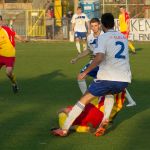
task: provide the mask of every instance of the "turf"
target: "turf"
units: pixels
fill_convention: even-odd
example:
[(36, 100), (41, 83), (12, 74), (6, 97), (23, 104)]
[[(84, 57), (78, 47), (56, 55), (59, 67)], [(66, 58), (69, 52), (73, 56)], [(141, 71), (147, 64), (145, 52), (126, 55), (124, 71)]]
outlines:
[(67, 105), (74, 104), (81, 95), (76, 82), (76, 77), (80, 69), (89, 59), (85, 58), (74, 65), (69, 64), (71, 58), (76, 55), (75, 44), (66, 42), (41, 43), (37, 43), (17, 44), (17, 58), (15, 72), (21, 91), (17, 95), (13, 95), (9, 80), (6, 77), (4, 67), (0, 73), (0, 150), (63, 150), (61, 149), (70, 150), (93, 150), (97, 149), (104, 150), (149, 150), (150, 148), (150, 102), (150, 71), (149, 67), (150, 63), (150, 43), (135, 43), (137, 50), (137, 55), (130, 55), (131, 61), (131, 65), (133, 76), (133, 80), (128, 89), (133, 97), (137, 101), (137, 106), (132, 108), (124, 108), (116, 119), (113, 126), (104, 137), (94, 137), (94, 135), (87, 133), (82, 134), (76, 133), (70, 134), (70, 137), (63, 138), (55, 137), (49, 134), (50, 128), (57, 126), (57, 110)]

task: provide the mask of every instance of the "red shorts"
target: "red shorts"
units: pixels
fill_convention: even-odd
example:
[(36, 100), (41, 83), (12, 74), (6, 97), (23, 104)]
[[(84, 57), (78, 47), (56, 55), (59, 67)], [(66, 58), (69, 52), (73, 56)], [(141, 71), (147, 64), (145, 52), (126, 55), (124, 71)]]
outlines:
[(15, 62), (15, 57), (8, 57), (0, 56), (0, 68), (3, 66), (9, 67), (13, 67)]
[(80, 115), (73, 123), (73, 125), (88, 126), (90, 123), (94, 128), (98, 127), (98, 126), (101, 122), (103, 118), (103, 114), (100, 110), (99, 112), (99, 109), (94, 106), (94, 105), (90, 103), (87, 105), (86, 106), (84, 110)]
[(120, 32), (125, 35), (125, 36), (128, 40), (129, 34), (129, 32), (125, 32), (127, 31), (123, 32)]

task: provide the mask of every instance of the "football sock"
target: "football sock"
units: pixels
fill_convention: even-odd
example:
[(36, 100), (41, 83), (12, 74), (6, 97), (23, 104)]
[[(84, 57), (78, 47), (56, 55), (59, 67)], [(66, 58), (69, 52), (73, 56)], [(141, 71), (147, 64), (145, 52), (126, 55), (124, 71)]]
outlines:
[(112, 95), (107, 95), (105, 96), (104, 105), (104, 114), (103, 121), (102, 122), (107, 119), (109, 119), (111, 113), (114, 103), (114, 96)]
[(131, 50), (131, 51), (135, 53), (135, 48), (131, 42), (129, 41), (128, 43), (129, 47)]
[(58, 116), (59, 118), (59, 127), (62, 128), (67, 117), (67, 114), (63, 112), (61, 112), (61, 114), (60, 112)]
[(87, 89), (87, 85), (85, 80), (78, 80), (78, 84), (80, 89), (83, 95), (85, 93)]
[(125, 89), (126, 91), (126, 97), (128, 101), (130, 104), (135, 103), (135, 102), (130, 95), (127, 89)]
[(75, 120), (81, 113), (84, 109), (85, 107), (85, 105), (80, 102), (77, 102), (77, 103), (72, 109), (69, 113), (67, 118), (62, 128), (62, 129), (66, 130), (70, 130), (68, 129), (70, 128), (72, 124)]
[(16, 78), (14, 74), (10, 75), (12, 76), (8, 76), (10, 80), (12, 83), (13, 84), (18, 84), (16, 82)]
[(87, 50), (87, 43), (84, 42), (83, 45), (83, 51)]
[(78, 53), (81, 53), (80, 44), (80, 42), (78, 40), (76, 43), (76, 47), (78, 51)]

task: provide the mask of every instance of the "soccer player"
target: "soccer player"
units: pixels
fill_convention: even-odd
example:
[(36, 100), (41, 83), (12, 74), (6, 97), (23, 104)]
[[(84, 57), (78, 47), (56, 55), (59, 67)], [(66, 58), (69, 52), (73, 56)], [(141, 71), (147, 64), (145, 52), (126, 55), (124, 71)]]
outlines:
[[(94, 103), (90, 103), (86, 105), (84, 110), (77, 118), (73, 123), (71, 127), (71, 128), (76, 130), (76, 132), (89, 132), (94, 129), (94, 131), (97, 127), (102, 121), (104, 114), (104, 102), (105, 98), (104, 96), (99, 99), (97, 99)], [(111, 113), (109, 120), (112, 122), (112, 121), (116, 116), (121, 109), (122, 109), (124, 101), (125, 101), (125, 91), (120, 92), (122, 93), (116, 94), (114, 95), (115, 99), (115, 101), (112, 112)], [(60, 128), (63, 127), (65, 121), (69, 112), (72, 110), (72, 106), (69, 106), (59, 111), (58, 115), (59, 119), (59, 126)], [(105, 128), (103, 132), (102, 134), (104, 134)], [(50, 130), (54, 130), (54, 128)]]
[[(71, 63), (74, 64), (80, 59), (88, 55), (90, 56), (90, 61), (81, 69), (81, 73), (82, 72), (87, 69), (87, 68), (92, 62), (95, 56), (94, 51), (95, 48), (97, 44), (98, 38), (98, 36), (102, 35), (103, 33), (100, 28), (100, 20), (97, 18), (92, 18), (90, 22), (90, 27), (93, 33), (92, 32), (89, 36), (88, 34), (87, 41), (87, 46), (88, 44), (87, 50), (84, 51), (71, 60)], [(80, 89), (83, 95), (86, 92), (87, 88), (86, 80), (84, 79), (82, 80), (78, 80), (78, 84)], [(124, 89), (126, 90), (126, 97), (129, 103), (128, 105), (127, 103), (127, 107), (128, 107), (136, 105), (136, 104), (132, 98), (127, 90), (128, 89)], [(95, 78), (96, 78), (97, 73), (99, 69), (99, 66), (97, 66), (97, 67), (90, 71), (87, 75), (92, 77)]]
[[(120, 6), (120, 11), (119, 20), (120, 28), (120, 32), (124, 34), (127, 39), (128, 39), (130, 30), (130, 17), (127, 11), (126, 11), (124, 6)], [(129, 40), (128, 43), (128, 44), (133, 54), (137, 53), (135, 52), (135, 48)]]
[[(79, 74), (78, 77), (79, 80), (86, 78), (87, 74), (98, 65), (99, 65), (100, 68), (97, 75), (97, 78), (92, 82), (87, 91), (80, 99), (77, 103), (72, 109), (69, 113), (63, 127), (59, 129), (54, 130), (53, 133), (54, 135), (63, 136), (67, 136), (70, 128), (75, 119), (81, 114), (87, 104), (91, 102), (95, 97), (98, 97), (107, 95), (107, 99), (105, 99), (104, 104), (104, 110), (109, 108), (111, 113), (111, 109), (114, 99), (113, 95), (119, 93), (125, 89), (131, 81), (131, 74), (129, 61), (128, 50), (128, 42), (124, 35), (119, 32), (115, 31), (114, 30), (114, 18), (112, 14), (110, 13), (104, 13), (101, 18), (102, 28), (105, 33), (103, 35), (99, 36), (97, 45), (95, 49), (94, 50), (95, 57), (90, 65), (84, 72)], [(102, 122), (98, 128), (95, 133), (96, 137), (101, 131), (101, 128), (109, 123), (109, 116), (106, 116), (104, 112), (104, 116)]]
[(14, 40), (15, 38), (21, 41), (25, 42), (28, 40), (23, 39), (23, 38), (16, 34), (16, 32), (12, 29), (6, 26), (3, 26), (3, 20), (1, 15), (0, 17), (0, 68), (1, 70), (2, 66), (6, 66), (6, 73), (12, 84), (13, 92), (16, 93), (17, 93), (19, 89), (17, 84), (15, 76), (13, 72), (15, 60), (15, 40)]
[[(130, 19), (129, 15), (125, 9), (125, 7), (123, 6), (121, 6), (120, 9), (119, 21), (120, 25), (120, 29), (121, 33), (123, 33), (128, 40), (128, 38), (130, 30)], [(128, 100), (128, 104), (125, 106), (129, 107), (137, 105), (135, 104), (137, 103), (133, 100), (128, 91), (126, 91), (126, 94), (128, 98), (129, 96)], [(135, 49), (134, 47), (130, 41), (128, 41), (128, 44), (133, 54), (134, 53), (135, 55), (136, 51), (135, 53)]]
[[(95, 56), (95, 54), (93, 54), (94, 50), (94, 48), (95, 48), (97, 44), (98, 38), (99, 35), (103, 33), (101, 32), (100, 27), (100, 20), (97, 18), (92, 18), (90, 22), (90, 27), (93, 33), (89, 34), (87, 38), (87, 44), (88, 46), (86, 50), (81, 53), (76, 56), (78, 57), (73, 58), (71, 61), (72, 64), (74, 64), (80, 59), (88, 55), (89, 55), (90, 59), (90, 60), (81, 70), (82, 73), (92, 62)], [(83, 95), (86, 92), (87, 88), (86, 80), (84, 79), (82, 80), (78, 80), (78, 84), (80, 89)], [(88, 73), (88, 76), (90, 76), (94, 78), (96, 78), (97, 73), (99, 69), (99, 66), (98, 66), (92, 70), (92, 71)]]
[(82, 13), (82, 9), (83, 8), (79, 7), (78, 6), (76, 14), (74, 14), (71, 21), (72, 25), (72, 33), (74, 33), (76, 43), (76, 47), (78, 51), (78, 53), (81, 53), (81, 48), (80, 43), (82, 40), (83, 44), (83, 50), (86, 50), (87, 48), (86, 39), (86, 35), (87, 31), (86, 26), (87, 24), (88, 31), (90, 34), (89, 24), (89, 20), (87, 16), (85, 15), (87, 14)]

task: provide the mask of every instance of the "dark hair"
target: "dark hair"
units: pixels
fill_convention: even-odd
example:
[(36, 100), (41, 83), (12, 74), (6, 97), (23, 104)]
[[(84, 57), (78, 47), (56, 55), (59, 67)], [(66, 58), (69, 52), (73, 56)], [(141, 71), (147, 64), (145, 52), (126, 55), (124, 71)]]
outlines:
[(105, 28), (106, 27), (108, 29), (109, 29), (113, 28), (115, 24), (114, 20), (114, 16), (110, 13), (106, 13), (104, 14), (103, 14), (101, 18), (101, 22)]
[(125, 9), (127, 7), (123, 6), (118, 7), (120, 8), (124, 8)]
[(80, 6), (78, 6), (77, 9), (81, 9), (82, 11), (82, 7)]
[(92, 23), (96, 23), (100, 24), (100, 22), (99, 18), (92, 18), (90, 21), (90, 25)]
[(1, 14), (0, 17), (1, 22), (3, 20)]

